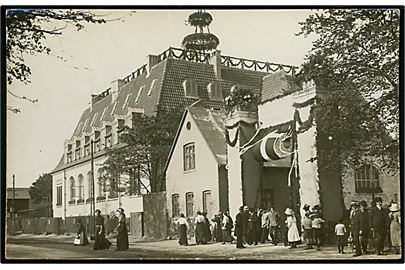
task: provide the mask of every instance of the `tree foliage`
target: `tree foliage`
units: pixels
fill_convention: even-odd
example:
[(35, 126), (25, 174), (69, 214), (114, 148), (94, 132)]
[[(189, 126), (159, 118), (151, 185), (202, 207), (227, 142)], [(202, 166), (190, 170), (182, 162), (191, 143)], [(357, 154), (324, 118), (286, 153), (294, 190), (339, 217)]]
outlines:
[(48, 202), (46, 201), (51, 202), (52, 200), (52, 175), (47, 173), (40, 175), (38, 179), (30, 186), (29, 192), (32, 199), (34, 203)]
[(47, 37), (52, 36), (62, 35), (62, 30), (68, 27), (69, 25), (75, 27), (78, 31), (84, 28), (84, 23), (106, 23), (105, 19), (99, 18), (90, 11), (62, 9), (10, 9), (6, 11), (6, 48), (7, 70), (7, 78), (8, 84), (12, 84), (13, 80), (18, 80), (24, 83), (30, 83), (29, 79), (31, 72), (30, 67), (25, 64), (24, 55), (50, 54), (51, 50), (47, 45), (45, 41)]
[[(150, 183), (150, 192), (160, 191), (164, 190), (164, 166), (178, 127), (183, 110), (179, 108), (174, 108), (170, 110), (159, 110), (155, 115), (149, 116), (142, 114), (134, 114), (132, 121), (133, 123), (132, 128), (125, 127), (121, 138), (121, 143), (125, 146), (109, 150), (108, 154), (108, 158), (104, 163), (105, 174), (104, 178), (107, 180), (115, 179), (123, 189), (128, 186), (128, 180), (132, 177), (139, 177), (142, 186), (146, 184), (142, 181), (145, 179)], [(130, 177), (122, 178), (123, 174)]]
[(326, 163), (332, 165), (336, 163), (336, 153), (340, 154), (342, 159), (353, 165), (357, 164), (366, 157), (371, 158), (378, 158), (386, 168), (395, 168), (399, 165), (398, 161), (399, 151), (399, 22), (399, 10), (389, 9), (331, 9), (316, 12), (301, 23), (301, 31), (299, 35), (317, 34), (318, 36), (298, 76), (299, 81), (314, 79), (318, 88), (328, 91), (329, 95), (320, 103), (316, 107), (316, 117), (319, 125), (321, 146), (319, 151), (324, 151), (323, 157)]

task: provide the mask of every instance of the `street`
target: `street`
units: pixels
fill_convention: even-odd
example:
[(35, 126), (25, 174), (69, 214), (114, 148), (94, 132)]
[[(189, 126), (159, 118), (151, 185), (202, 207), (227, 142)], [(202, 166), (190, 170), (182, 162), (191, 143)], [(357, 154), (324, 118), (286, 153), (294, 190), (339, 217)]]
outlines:
[(322, 247), (321, 251), (311, 250), (305, 250), (303, 245), (295, 249), (289, 249), (282, 245), (274, 246), (268, 243), (255, 246), (249, 246), (245, 249), (236, 249), (235, 244), (228, 244), (214, 243), (206, 245), (195, 245), (192, 238), (189, 246), (179, 246), (176, 240), (152, 241), (135, 241), (130, 238), (130, 249), (126, 251), (114, 251), (115, 239), (110, 239), (114, 246), (109, 250), (94, 251), (92, 248), (92, 240), (89, 246), (73, 246), (73, 236), (21, 235), (20, 236), (8, 237), (6, 244), (6, 258), (22, 260), (27, 259), (49, 259), (53, 260), (64, 259), (96, 260), (109, 259), (141, 260), (144, 259), (199, 259), (246, 260), (342, 260), (340, 259), (360, 260), (364, 259), (371, 260), (400, 259), (402, 255), (389, 254), (384, 256), (368, 255), (357, 257), (353, 257), (350, 249), (346, 247), (346, 254), (339, 254), (335, 246)]

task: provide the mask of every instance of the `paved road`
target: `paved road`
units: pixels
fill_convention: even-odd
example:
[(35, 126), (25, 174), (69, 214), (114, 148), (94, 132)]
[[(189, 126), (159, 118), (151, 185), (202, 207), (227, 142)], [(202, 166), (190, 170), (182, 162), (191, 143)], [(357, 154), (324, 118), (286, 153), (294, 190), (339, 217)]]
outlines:
[(336, 247), (323, 247), (321, 251), (311, 250), (306, 250), (302, 247), (295, 249), (289, 249), (283, 246), (274, 246), (270, 244), (264, 244), (256, 246), (249, 246), (245, 249), (236, 249), (235, 245), (215, 243), (207, 245), (191, 245), (186, 247), (178, 245), (176, 240), (170, 240), (154, 242), (137, 242), (131, 241), (130, 250), (118, 252), (112, 249), (100, 251), (93, 251), (91, 246), (72, 246), (73, 237), (50, 237), (27, 236), (23, 237), (15, 237), (7, 239), (6, 248), (6, 258), (11, 259), (53, 259), (51, 260), (66, 259), (97, 260), (105, 258), (112, 259), (138, 260), (143, 259), (225, 259), (231, 260), (248, 259), (253, 260), (257, 259), (264, 260), (296, 260), (353, 259), (357, 260), (362, 259), (373, 259), (377, 260), (392, 259), (400, 259), (400, 255), (391, 254), (384, 256), (369, 255), (353, 258), (352, 253), (340, 254), (336, 253)]

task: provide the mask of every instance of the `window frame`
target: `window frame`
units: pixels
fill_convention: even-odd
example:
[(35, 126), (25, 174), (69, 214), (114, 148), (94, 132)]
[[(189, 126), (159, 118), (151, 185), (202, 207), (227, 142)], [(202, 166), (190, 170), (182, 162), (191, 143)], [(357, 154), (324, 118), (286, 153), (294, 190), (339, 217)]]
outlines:
[(183, 171), (186, 172), (190, 171), (194, 171), (196, 170), (195, 153), (196, 149), (195, 148), (195, 143), (193, 142), (189, 143), (188, 143), (183, 146)]
[(176, 217), (180, 216), (180, 207), (179, 203), (180, 195), (177, 193), (173, 194), (172, 195), (172, 217)]
[[(194, 193), (192, 192), (188, 192), (185, 194), (186, 210), (186, 216), (188, 217), (192, 217), (194, 214)], [(191, 194), (191, 201), (189, 201), (189, 197)], [(191, 208), (190, 206), (191, 203)]]
[(359, 194), (367, 194), (382, 193), (382, 189), (380, 185), (381, 173), (376, 166), (370, 163), (364, 164), (354, 170), (354, 176), (355, 192)]

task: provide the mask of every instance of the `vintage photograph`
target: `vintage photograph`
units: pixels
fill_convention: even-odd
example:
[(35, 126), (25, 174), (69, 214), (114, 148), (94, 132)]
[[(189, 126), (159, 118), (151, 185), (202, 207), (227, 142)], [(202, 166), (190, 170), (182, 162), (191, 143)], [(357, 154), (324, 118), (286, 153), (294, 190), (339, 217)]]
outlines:
[(198, 8), (193, 9), (106, 7), (93, 9), (49, 7), (3, 7), (2, 12), (2, 102), (5, 136), (2, 189), (3, 195), (3, 262), (79, 260), (95, 262), (114, 260), (133, 262), (140, 260), (250, 260), (271, 261), (403, 262), (400, 148), (400, 105), (403, 56), (399, 54), (404, 7), (344, 8), (340, 7), (298, 8)]

